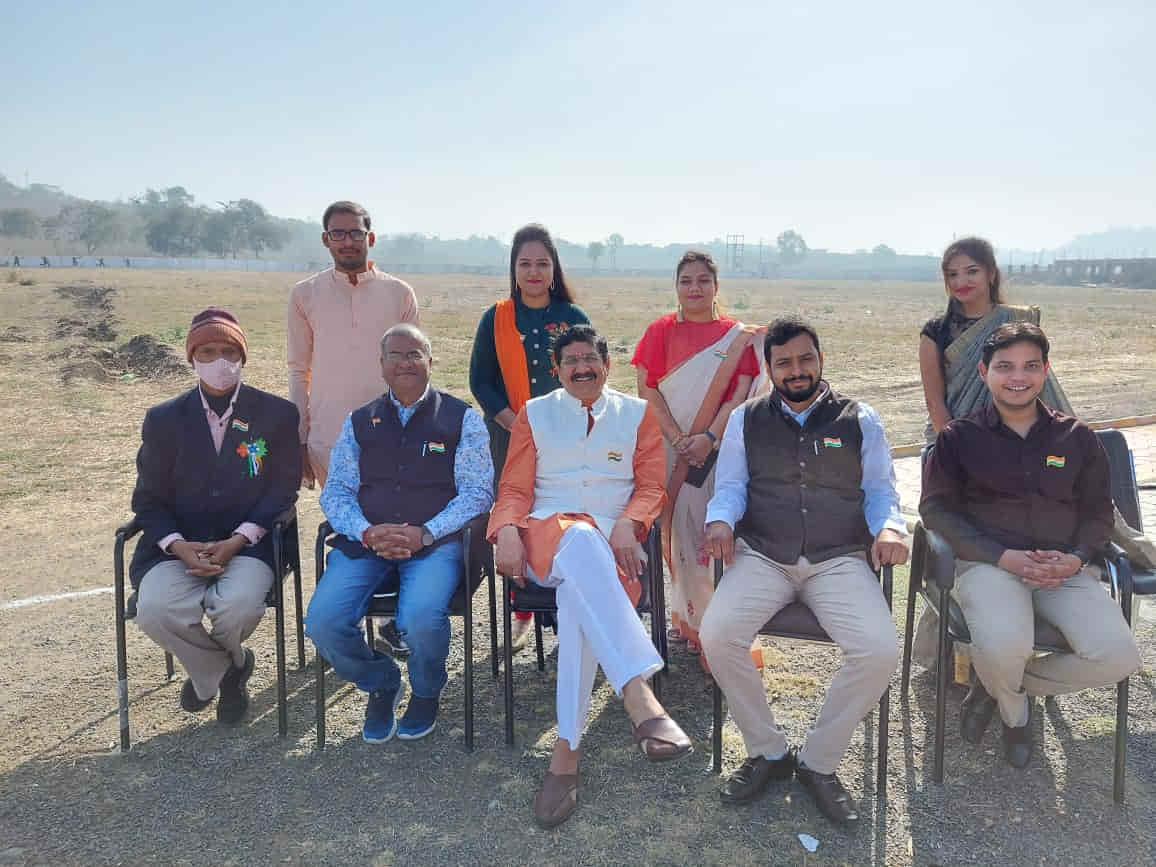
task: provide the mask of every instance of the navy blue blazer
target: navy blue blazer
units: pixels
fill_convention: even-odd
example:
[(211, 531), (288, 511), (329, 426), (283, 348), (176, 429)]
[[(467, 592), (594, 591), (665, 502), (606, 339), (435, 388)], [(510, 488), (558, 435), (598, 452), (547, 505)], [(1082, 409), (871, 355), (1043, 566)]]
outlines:
[[(130, 565), (130, 580), (135, 588), (149, 569), (163, 560), (180, 559), (162, 552), (156, 543), (176, 531), (192, 542), (228, 539), (240, 524), (249, 521), (270, 531), (275, 517), (295, 503), (301, 478), (301, 460), (298, 442), (298, 411), (292, 402), (242, 383), (219, 455), (215, 451), (198, 387), (148, 410), (142, 428), (142, 443), (137, 456), (138, 477), (131, 506), (143, 530)], [(258, 557), (273, 567), (272, 535), (267, 533), (257, 545), (244, 548), (241, 555)], [(237, 452), (243, 444), (246, 452), (259, 450), (263, 440), (265, 453), (257, 463)]]

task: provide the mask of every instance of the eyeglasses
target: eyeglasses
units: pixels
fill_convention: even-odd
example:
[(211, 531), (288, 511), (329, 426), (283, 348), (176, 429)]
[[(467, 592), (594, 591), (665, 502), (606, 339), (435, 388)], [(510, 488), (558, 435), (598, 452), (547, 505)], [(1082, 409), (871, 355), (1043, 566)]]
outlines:
[(596, 353), (581, 355), (572, 355), (564, 356), (560, 362), (560, 366), (568, 368), (574, 367), (580, 364), (593, 365), (600, 364), (602, 360), (600, 355)]
[(326, 232), (330, 240), (340, 242), (348, 239), (355, 242), (359, 242), (365, 240), (368, 234), (365, 230), (357, 229), (351, 230), (331, 229)]
[(403, 360), (412, 363), (419, 363), (425, 358), (425, 354), (421, 351), (417, 350), (413, 350), (405, 353), (394, 351), (387, 352), (385, 356), (387, 361), (394, 364), (402, 362)]

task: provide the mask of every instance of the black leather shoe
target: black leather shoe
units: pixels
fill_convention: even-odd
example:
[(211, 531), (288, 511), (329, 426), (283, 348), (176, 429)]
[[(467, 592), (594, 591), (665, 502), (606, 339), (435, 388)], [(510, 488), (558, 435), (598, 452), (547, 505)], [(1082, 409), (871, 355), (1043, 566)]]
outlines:
[(762, 756), (750, 757), (727, 779), (720, 791), (720, 798), (724, 803), (733, 804), (747, 803), (762, 794), (771, 780), (785, 780), (790, 778), (796, 767), (796, 751), (790, 748), (782, 758), (775, 760), (768, 759)]
[(240, 722), (249, 706), (249, 696), (246, 687), (247, 682), (254, 670), (255, 658), (253, 650), (244, 649), (245, 659), (243, 666), (239, 668), (232, 664), (220, 681), (220, 691), (217, 709), (218, 722), (229, 725), (234, 725)]
[(1033, 749), (1033, 741), (1031, 729), (1032, 721), (1032, 703), (1029, 699), (1028, 706), (1028, 718), (1026, 723), (1019, 727), (1013, 727), (1003, 723), (1003, 743), (1005, 759), (1013, 766), (1021, 769), (1027, 766), (1030, 760)]
[(830, 820), (837, 823), (849, 823), (857, 821), (859, 817), (855, 803), (834, 773), (820, 774), (800, 764), (796, 768), (796, 775), (803, 788), (807, 790), (822, 813)]
[(208, 705), (212, 703), (214, 696), (207, 699), (200, 699), (196, 692), (192, 680), (187, 678), (184, 682), (180, 696), (180, 704), (181, 708), (190, 713), (197, 713), (204, 710)]
[(994, 714), (997, 705), (996, 700), (987, 693), (981, 682), (977, 679), (964, 699), (961, 708), (960, 725), (961, 737), (966, 741), (973, 744), (979, 744)]

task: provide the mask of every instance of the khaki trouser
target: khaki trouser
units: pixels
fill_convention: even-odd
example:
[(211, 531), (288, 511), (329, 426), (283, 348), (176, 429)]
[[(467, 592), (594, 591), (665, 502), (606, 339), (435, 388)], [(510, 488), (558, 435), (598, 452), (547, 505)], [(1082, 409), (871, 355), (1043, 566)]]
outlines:
[[(199, 699), (210, 699), (217, 694), (219, 682), (231, 664), (244, 665), (242, 644), (257, 627), (265, 611), (265, 599), (273, 580), (273, 572), (265, 562), (254, 557), (235, 556), (219, 578), (210, 580), (189, 575), (182, 561), (161, 561), (145, 574), (138, 593), (136, 622), (143, 632), (178, 659), (192, 681)], [(202, 621), (207, 614), (211, 628), (207, 632)]]
[(700, 636), (711, 671), (727, 699), (730, 713), (741, 732), (749, 755), (779, 755), (788, 748), (786, 734), (775, 722), (767, 700), (763, 680), (750, 655), (750, 646), (758, 630), (783, 607), (796, 600), (806, 605), (843, 652), (844, 663), (828, 689), (822, 709), (799, 755), (808, 768), (823, 774), (836, 771), (857, 724), (877, 703), (897, 665), (898, 647), (895, 627), (878, 581), (862, 556), (841, 556), (813, 564), (802, 558), (795, 564), (781, 564), (766, 558), (738, 539), (734, 563), (726, 570), (704, 616)]
[[(986, 691), (997, 700), (1002, 720), (1009, 726), (1022, 726), (1028, 722), (1028, 696), (1054, 695), (1110, 684), (1126, 678), (1140, 667), (1139, 653), (1118, 603), (1105, 592), (1096, 570), (1085, 568), (1054, 589), (1034, 589), (1010, 572), (989, 564), (957, 559), (954, 595), (963, 611), (971, 636), (971, 661)], [(1034, 618), (1035, 613), (1061, 631), (1074, 652), (1052, 653), (1033, 658)]]

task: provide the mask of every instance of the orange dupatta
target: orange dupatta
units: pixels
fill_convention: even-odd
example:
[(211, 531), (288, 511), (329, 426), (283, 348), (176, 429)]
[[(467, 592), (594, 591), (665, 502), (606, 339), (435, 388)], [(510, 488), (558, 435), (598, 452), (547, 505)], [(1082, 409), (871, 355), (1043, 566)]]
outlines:
[(529, 375), (521, 334), (517, 331), (515, 313), (515, 300), (511, 297), (498, 302), (495, 306), (494, 335), (496, 354), (510, 408), (517, 415), (530, 398)]

